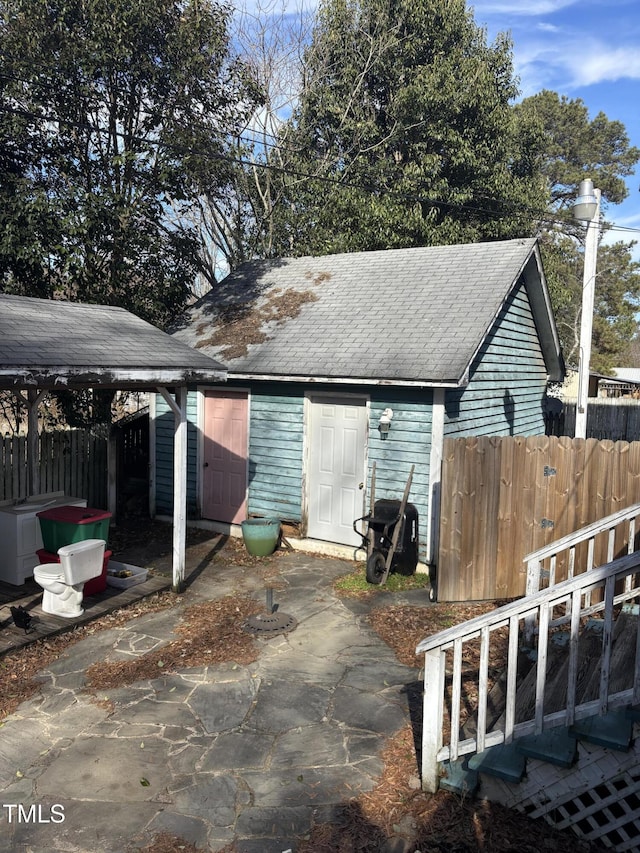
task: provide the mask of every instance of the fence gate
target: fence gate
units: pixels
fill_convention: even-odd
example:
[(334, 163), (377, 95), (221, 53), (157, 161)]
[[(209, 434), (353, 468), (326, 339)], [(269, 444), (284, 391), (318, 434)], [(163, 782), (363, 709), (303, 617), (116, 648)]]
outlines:
[(445, 440), (443, 456), (440, 535), (438, 569), (438, 600), (443, 601), (462, 601), (518, 597), (525, 594), (526, 572), (523, 557), (528, 553), (607, 515), (640, 501), (640, 442), (619, 442), (547, 436), (529, 437), (480, 437)]

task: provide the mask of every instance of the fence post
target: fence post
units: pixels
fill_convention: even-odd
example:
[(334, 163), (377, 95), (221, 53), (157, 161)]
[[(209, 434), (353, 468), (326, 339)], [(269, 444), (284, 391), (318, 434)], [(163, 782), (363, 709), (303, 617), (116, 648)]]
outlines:
[(118, 433), (113, 427), (109, 433), (107, 444), (107, 508), (111, 512), (114, 519), (116, 519), (117, 513), (117, 493), (118, 467)]
[(424, 685), (423, 713), (422, 752), (422, 789), (433, 794), (438, 790), (440, 777), (437, 756), (442, 744), (443, 711), (445, 676), (445, 652), (439, 649), (425, 652)]

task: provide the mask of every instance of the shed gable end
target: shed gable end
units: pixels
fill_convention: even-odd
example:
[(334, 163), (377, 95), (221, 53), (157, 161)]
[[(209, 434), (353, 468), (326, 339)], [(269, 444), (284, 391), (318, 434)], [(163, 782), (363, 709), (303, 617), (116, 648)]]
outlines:
[(469, 384), (463, 389), (446, 392), (445, 437), (462, 437), (474, 435), (527, 435), (544, 434), (544, 423), (542, 403), (547, 384), (548, 376), (531, 306), (522, 279), (506, 301), (471, 365)]

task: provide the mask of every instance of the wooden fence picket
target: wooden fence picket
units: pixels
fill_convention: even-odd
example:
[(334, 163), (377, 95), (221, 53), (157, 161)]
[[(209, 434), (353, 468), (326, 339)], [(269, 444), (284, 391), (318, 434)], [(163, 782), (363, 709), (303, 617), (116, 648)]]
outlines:
[[(105, 508), (107, 504), (107, 440), (86, 430), (74, 429), (42, 432), (39, 437), (39, 471), (41, 492), (63, 491), (70, 496), (85, 498), (89, 506)], [(27, 474), (27, 443), (25, 435), (0, 438), (0, 463), (2, 467), (0, 478), (0, 500), (20, 500), (28, 495)]]
[[(442, 601), (461, 601), (518, 597), (525, 594), (526, 568), (522, 562), (525, 555), (592, 522), (640, 501), (640, 441), (632, 442), (545, 436), (527, 437), (481, 437), (445, 439), (443, 457), (439, 558), (437, 568), (438, 599)], [(563, 555), (554, 568), (558, 581), (566, 578), (569, 570), (567, 555)], [(595, 565), (606, 563), (606, 543), (598, 543), (594, 555)], [(624, 551), (626, 544), (619, 533), (614, 544), (616, 555)], [(584, 560), (586, 543), (576, 548), (576, 560)]]

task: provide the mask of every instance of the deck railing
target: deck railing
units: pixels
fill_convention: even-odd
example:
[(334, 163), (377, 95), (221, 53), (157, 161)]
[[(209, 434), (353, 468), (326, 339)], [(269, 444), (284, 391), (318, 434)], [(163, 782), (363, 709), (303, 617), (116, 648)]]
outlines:
[[(640, 701), (640, 633), (636, 617), (635, 662), (631, 687), (611, 690), (611, 660), (615, 608), (627, 601), (640, 598), (640, 551), (635, 551), (597, 568), (592, 568), (542, 590), (423, 640), (415, 651), (425, 655), (422, 747), (422, 787), (432, 793), (438, 789), (441, 764), (501, 743), (509, 743), (518, 737), (561, 725), (567, 726), (582, 718)], [(598, 697), (584, 702), (577, 691), (580, 632), (585, 616), (597, 615), (603, 620)], [(563, 623), (568, 626), (568, 661), (564, 707), (545, 713), (546, 670), (552, 629)], [(526, 627), (533, 622), (538, 626), (533, 636), (536, 672), (535, 691), (529, 715), (523, 719), (521, 707), (515, 715), (519, 684), (518, 665)], [(506, 671), (502, 675), (504, 705), (494, 709), (489, 702), (490, 679), (498, 677), (490, 668), (496, 646), (501, 647), (500, 660), (507, 659)], [(460, 735), (463, 710), (475, 715), (473, 733)], [(477, 667), (468, 665), (472, 654), (478, 657)], [(449, 735), (445, 742), (444, 725), (448, 718)]]
[[(596, 546), (598, 545), (603, 558), (599, 564), (610, 563), (623, 552), (632, 553), (640, 548), (640, 542), (635, 541), (640, 535), (637, 520), (640, 515), (640, 502), (588, 525), (523, 557), (527, 567), (526, 596), (531, 595), (539, 591), (545, 584), (549, 586), (555, 585), (559, 561), (564, 561), (564, 572), (567, 578), (572, 578), (578, 571), (590, 571), (596, 566)], [(584, 563), (576, 565), (576, 556), (579, 550), (582, 545)]]

